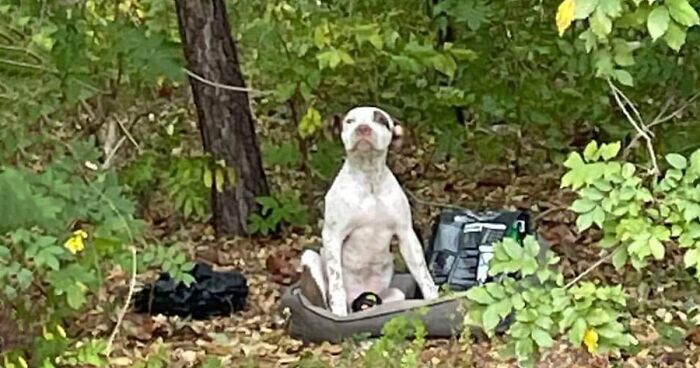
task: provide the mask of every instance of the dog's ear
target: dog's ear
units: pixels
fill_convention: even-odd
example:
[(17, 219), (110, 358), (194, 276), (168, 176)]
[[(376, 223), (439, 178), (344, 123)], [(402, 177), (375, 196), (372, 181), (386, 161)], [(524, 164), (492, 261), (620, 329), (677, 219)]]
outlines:
[(324, 124), (324, 129), (327, 135), (331, 138), (336, 138), (341, 136), (342, 130), (342, 116), (339, 114), (334, 114), (327, 118)]
[(394, 126), (392, 130), (392, 137), (390, 149), (395, 150), (400, 149), (403, 143), (404, 136), (405, 132), (404, 131), (403, 124), (400, 120), (393, 119), (394, 123)]

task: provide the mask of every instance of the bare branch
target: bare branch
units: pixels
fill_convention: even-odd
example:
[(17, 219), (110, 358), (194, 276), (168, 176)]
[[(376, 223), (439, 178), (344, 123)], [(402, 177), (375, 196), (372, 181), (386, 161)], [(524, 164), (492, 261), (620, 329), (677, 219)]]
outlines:
[(564, 289), (568, 289), (579, 281), (588, 274), (598, 267), (603, 263), (613, 257), (614, 251), (609, 253), (606, 256), (602, 257), (592, 265), (585, 270), (568, 283), (565, 285)]
[(121, 120), (117, 118), (117, 122), (122, 131), (133, 145), (136, 147), (138, 153), (141, 155), (142, 151), (139, 145), (130, 133)]
[[(690, 104), (700, 96), (700, 92), (698, 92), (689, 99), (683, 103), (680, 107), (669, 114), (665, 115), (666, 112), (670, 106), (672, 99), (668, 99), (664, 106), (660, 112), (654, 119), (653, 121), (646, 126), (647, 130), (659, 125), (676, 117), (682, 113)], [(638, 134), (633, 137), (633, 138), (627, 146), (624, 151), (623, 156), (625, 159), (628, 156), (631, 149), (636, 146), (637, 143), (642, 136)]]
[(632, 108), (636, 110), (629, 99), (614, 85), (612, 81), (608, 79), (608, 83), (613, 93), (613, 95), (619, 107), (620, 107), (630, 123), (637, 131), (640, 136), (645, 139), (648, 150), (652, 161), (653, 169), (653, 173), (656, 177), (660, 172), (657, 161), (655, 152), (653, 146), (651, 137), (645, 127), (643, 121), (639, 120), (640, 121), (635, 120), (630, 113), (621, 98), (625, 99)]
[(121, 311), (118, 316), (116, 324), (108, 340), (107, 345), (107, 357), (111, 352), (112, 346), (121, 326), (123, 320), (130, 306), (134, 291), (136, 282), (137, 268), (137, 255), (136, 248), (132, 245), (130, 248), (132, 255), (132, 274), (130, 279), (129, 288), (126, 301)]
[(186, 74), (195, 79), (203, 83), (211, 86), (217, 88), (234, 91), (241, 92), (260, 94), (271, 94), (274, 92), (268, 91), (261, 91), (249, 88), (240, 87), (222, 84), (207, 79), (185, 68), (183, 68)]

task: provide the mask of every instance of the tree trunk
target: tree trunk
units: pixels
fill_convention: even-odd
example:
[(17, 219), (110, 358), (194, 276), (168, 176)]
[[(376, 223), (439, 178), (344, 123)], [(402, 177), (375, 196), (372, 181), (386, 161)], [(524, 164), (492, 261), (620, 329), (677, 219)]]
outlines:
[[(190, 76), (190, 82), (197, 113), (204, 150), (211, 154), (215, 160), (225, 162), (226, 166), (234, 168), (236, 175), (235, 183), (231, 183), (227, 176), (225, 188), (221, 193), (212, 188), (212, 206), (216, 231), (220, 235), (245, 235), (249, 215), (258, 209), (255, 197), (269, 194), (269, 190), (262, 164), (259, 147), (247, 93), (213, 86)], [(239, 87), (246, 87), (241, 71), (234, 39), (231, 32), (224, 0), (175, 0), (180, 32), (189, 71), (213, 83)]]

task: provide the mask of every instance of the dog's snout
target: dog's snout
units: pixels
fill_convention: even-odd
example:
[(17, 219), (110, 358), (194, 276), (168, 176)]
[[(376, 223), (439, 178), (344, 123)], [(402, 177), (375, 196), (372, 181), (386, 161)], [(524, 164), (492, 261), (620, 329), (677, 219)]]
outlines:
[(371, 134), (372, 130), (370, 126), (366, 124), (362, 124), (358, 126), (356, 132), (360, 135), (366, 136)]

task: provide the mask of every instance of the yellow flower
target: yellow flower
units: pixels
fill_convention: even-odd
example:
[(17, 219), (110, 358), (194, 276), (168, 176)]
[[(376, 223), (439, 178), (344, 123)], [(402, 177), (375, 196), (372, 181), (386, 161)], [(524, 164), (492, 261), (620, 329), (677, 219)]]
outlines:
[(592, 329), (588, 329), (585, 334), (583, 340), (584, 344), (585, 344), (589, 352), (589, 353), (593, 353), (597, 351), (598, 345), (598, 335), (596, 331)]
[(64, 243), (64, 247), (68, 249), (73, 255), (85, 249), (84, 239), (88, 238), (88, 235), (85, 231), (81, 230), (76, 230), (70, 238)]
[(575, 15), (575, 4), (574, 0), (564, 0), (559, 6), (557, 10), (556, 17), (556, 24), (560, 38), (572, 23)]

